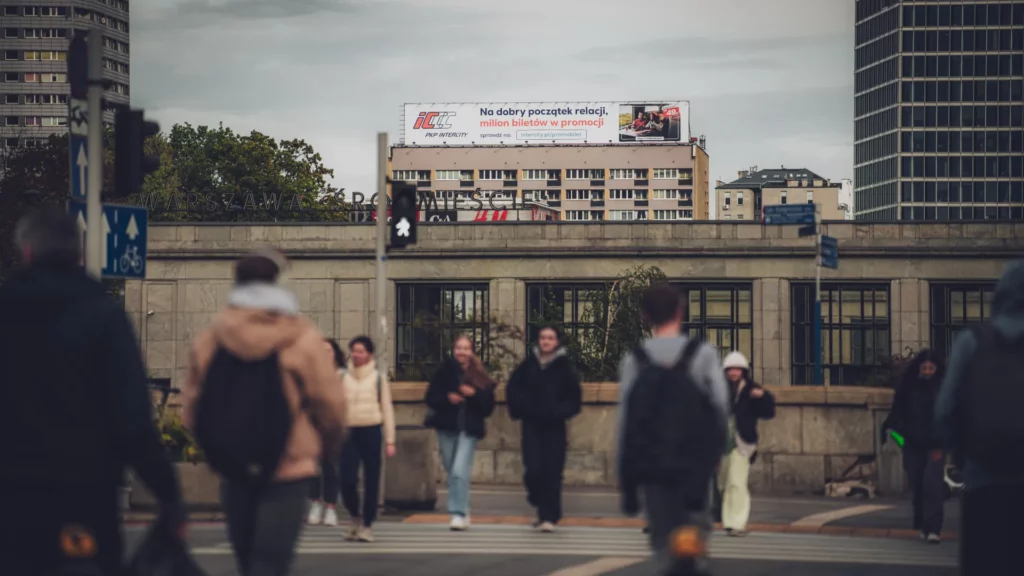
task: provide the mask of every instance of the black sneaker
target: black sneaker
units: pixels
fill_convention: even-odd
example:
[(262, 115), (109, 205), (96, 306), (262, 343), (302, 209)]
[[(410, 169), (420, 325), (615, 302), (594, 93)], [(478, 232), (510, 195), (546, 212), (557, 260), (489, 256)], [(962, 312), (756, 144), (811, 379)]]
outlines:
[(650, 526), (648, 525), (642, 529), (642, 533), (645, 534), (649, 534), (650, 532)]

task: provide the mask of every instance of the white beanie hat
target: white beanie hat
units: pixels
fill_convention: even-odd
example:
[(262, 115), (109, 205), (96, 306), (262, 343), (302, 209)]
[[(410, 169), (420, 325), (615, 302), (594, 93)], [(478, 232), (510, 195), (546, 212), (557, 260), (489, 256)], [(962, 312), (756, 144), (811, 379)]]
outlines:
[(733, 368), (738, 368), (749, 371), (750, 367), (747, 359), (740, 351), (731, 351), (725, 358), (723, 362), (723, 369), (727, 370)]

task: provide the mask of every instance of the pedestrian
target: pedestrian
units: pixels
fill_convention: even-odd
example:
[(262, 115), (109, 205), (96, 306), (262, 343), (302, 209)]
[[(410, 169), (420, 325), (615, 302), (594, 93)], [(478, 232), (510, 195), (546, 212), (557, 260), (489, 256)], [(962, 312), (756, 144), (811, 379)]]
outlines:
[(211, 466), (222, 478), (222, 502), (226, 516), (228, 534), (241, 576), (284, 576), (289, 572), (294, 556), (294, 549), (305, 518), (309, 487), (323, 455), (340, 449), (345, 411), (345, 394), (331, 356), (324, 350), (323, 335), (310, 321), (302, 317), (295, 295), (277, 282), (288, 266), (280, 252), (263, 249), (242, 258), (235, 267), (235, 286), (229, 296), (227, 308), (193, 341), (191, 360), (184, 387), (184, 423), (193, 431)]
[(580, 381), (566, 352), (560, 331), (553, 326), (545, 326), (539, 330), (537, 343), (532, 352), (512, 373), (507, 384), (506, 394), (510, 418), (521, 421), (522, 459), (524, 470), (523, 477), (529, 503), (538, 510), (534, 526), (544, 532), (553, 532), (562, 516), (561, 496), (567, 445), (567, 422), (581, 411), (582, 395)]
[(929, 348), (919, 352), (903, 371), (900, 384), (896, 390), (891, 411), (883, 425), (882, 443), (886, 443), (889, 430), (896, 431), (905, 439), (902, 449), (903, 466), (913, 494), (913, 529), (920, 531), (921, 539), (933, 544), (940, 543), (947, 489), (945, 482), (945, 455), (942, 448), (942, 442), (935, 426), (935, 407), (943, 376), (942, 360)]
[(960, 546), (961, 574), (995, 576), (1019, 574), (1018, 551), (1020, 532), (1019, 525), (1024, 515), (1024, 460), (1021, 456), (1021, 448), (1024, 444), (1024, 420), (1021, 416), (1021, 408), (1024, 404), (1024, 262), (1018, 260), (1009, 266), (995, 287), (990, 318), (981, 325), (962, 332), (954, 344), (936, 406), (936, 426), (946, 449), (952, 451), (954, 463), (963, 471), (964, 489), (962, 500)]
[(707, 569), (706, 544), (711, 529), (710, 506), (714, 474), (725, 448), (729, 407), (729, 394), (718, 353), (713, 347), (681, 332), (686, 305), (679, 291), (668, 284), (656, 284), (647, 289), (642, 296), (641, 309), (644, 324), (651, 329), (652, 337), (623, 359), (619, 370), (620, 393), (619, 445), (617, 466), (624, 511), (633, 516), (639, 511), (639, 490), (643, 490), (650, 542), (660, 574), (705, 574)]
[(727, 439), (729, 444), (718, 474), (718, 487), (722, 495), (722, 525), (729, 536), (745, 536), (751, 508), (751, 500), (748, 483), (750, 467), (756, 461), (758, 434), (757, 426), (758, 420), (769, 420), (775, 417), (775, 403), (773, 395), (752, 379), (748, 360), (740, 351), (733, 351), (727, 355), (723, 362), (723, 366), (730, 393), (731, 403), (730, 433)]
[(496, 384), (474, 352), (472, 340), (467, 335), (459, 335), (454, 339), (452, 356), (445, 359), (430, 380), (425, 398), (428, 409), (425, 425), (436, 430), (443, 465), (447, 475), (448, 503), (451, 530), (464, 531), (470, 527), (470, 478), (477, 442), (485, 437), (486, 430), (485, 421), (493, 412), (495, 404), (494, 391)]
[(159, 527), (182, 539), (186, 520), (177, 478), (155, 428), (147, 375), (136, 335), (122, 305), (109, 295), (105, 287), (83, 271), (81, 233), (75, 222), (61, 209), (35, 211), (18, 221), (14, 240), (25, 266), (13, 272), (0, 289), (0, 436), (7, 439), (3, 464), (0, 468), (0, 555), (9, 573), (30, 576), (61, 573), (75, 565), (84, 573), (120, 574), (123, 556), (119, 495), (125, 468), (130, 466), (160, 502)]
[[(346, 539), (370, 542), (374, 540), (372, 527), (377, 515), (382, 463), (381, 455), (382, 445), (388, 458), (395, 456), (395, 422), (390, 383), (374, 362), (374, 342), (366, 336), (358, 336), (349, 343), (351, 362), (344, 376), (344, 386), (347, 399), (349, 434), (341, 453), (341, 488), (342, 500), (351, 518), (351, 527), (346, 535)], [(363, 501), (361, 509), (358, 486), (360, 464), (363, 471)]]
[[(340, 487), (339, 464), (337, 455), (324, 451), (320, 463), (320, 475), (312, 480), (310, 495), (311, 502), (307, 523), (313, 525), (337, 526), (336, 504)], [(332, 356), (338, 375), (344, 377), (346, 362), (344, 353), (337, 341), (331, 338), (324, 338), (324, 349)]]

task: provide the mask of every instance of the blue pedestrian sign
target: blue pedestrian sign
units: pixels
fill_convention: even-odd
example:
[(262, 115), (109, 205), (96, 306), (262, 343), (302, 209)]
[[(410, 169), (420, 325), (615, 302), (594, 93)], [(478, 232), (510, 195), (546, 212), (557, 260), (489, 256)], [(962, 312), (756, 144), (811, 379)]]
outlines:
[(822, 234), (820, 250), (821, 266), (832, 269), (838, 269), (838, 243), (836, 238), (824, 235)]
[(803, 225), (815, 223), (815, 205), (810, 203), (804, 204), (793, 204), (769, 205), (764, 207), (764, 223), (770, 225)]
[(69, 115), (68, 119), (69, 131), (69, 159), (70, 163), (69, 170), (70, 192), (73, 200), (83, 200), (87, 197), (88, 175), (88, 168), (89, 164), (87, 143), (88, 137), (87, 101), (71, 98), (69, 102)]
[[(111, 204), (104, 204), (102, 208), (102, 232), (101, 251), (102, 273), (104, 277), (121, 278), (145, 278), (148, 216), (147, 210), (142, 207)], [(76, 220), (85, 245), (84, 237), (88, 228), (86, 202), (71, 201), (69, 205), (69, 212)]]

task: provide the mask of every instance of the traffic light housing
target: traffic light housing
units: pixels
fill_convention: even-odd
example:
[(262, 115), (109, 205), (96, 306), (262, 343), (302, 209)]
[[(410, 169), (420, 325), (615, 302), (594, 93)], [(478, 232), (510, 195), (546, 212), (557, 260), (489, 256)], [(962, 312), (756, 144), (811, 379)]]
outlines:
[(396, 248), (403, 248), (408, 245), (415, 244), (417, 237), (417, 198), (416, 189), (413, 185), (403, 182), (392, 183), (391, 214), (391, 247)]
[(145, 120), (143, 111), (123, 107), (118, 109), (115, 115), (115, 188), (110, 197), (121, 198), (140, 192), (145, 176), (160, 168), (159, 156), (146, 155), (144, 147), (146, 139), (159, 133), (160, 128), (157, 123)]

